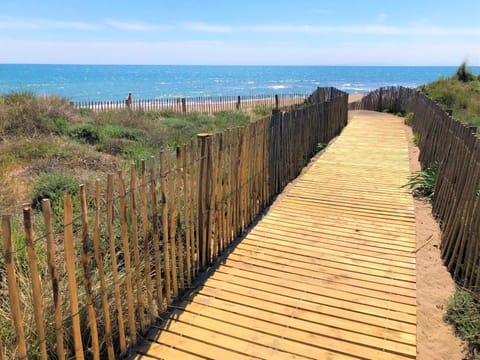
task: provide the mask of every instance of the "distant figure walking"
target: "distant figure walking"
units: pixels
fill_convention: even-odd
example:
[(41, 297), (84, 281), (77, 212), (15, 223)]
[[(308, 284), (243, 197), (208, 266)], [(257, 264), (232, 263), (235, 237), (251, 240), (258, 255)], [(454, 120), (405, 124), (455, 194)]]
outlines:
[(131, 93), (129, 93), (127, 98), (126, 102), (128, 109), (131, 109), (132, 101), (132, 97)]

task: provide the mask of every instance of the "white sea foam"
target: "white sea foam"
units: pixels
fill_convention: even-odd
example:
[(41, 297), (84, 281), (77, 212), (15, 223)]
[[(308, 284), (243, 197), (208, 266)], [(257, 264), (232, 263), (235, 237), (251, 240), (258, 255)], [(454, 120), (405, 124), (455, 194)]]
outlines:
[(268, 88), (274, 89), (276, 90), (289, 88), (285, 85), (272, 85), (274, 86), (269, 86)]

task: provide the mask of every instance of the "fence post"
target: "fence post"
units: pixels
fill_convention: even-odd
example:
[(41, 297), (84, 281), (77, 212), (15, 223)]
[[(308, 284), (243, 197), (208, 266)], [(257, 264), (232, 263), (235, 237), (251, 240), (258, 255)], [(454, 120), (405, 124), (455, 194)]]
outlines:
[(29, 267), (31, 278), (33, 300), (34, 302), (34, 314), (39, 341), (40, 353), (42, 359), (48, 359), (47, 354), (45, 334), (43, 309), (42, 300), (42, 292), (37, 262), (36, 254), (34, 246), (33, 221), (32, 209), (26, 206), (23, 210), (24, 225)]
[(11, 217), (8, 215), (2, 215), (2, 235), (4, 243), (4, 253), (8, 282), (8, 290), (10, 306), (15, 329), (17, 348), (17, 352), (16, 357), (20, 359), (27, 359), (27, 354), (25, 338), (23, 328), (23, 323), (20, 306), (19, 291), (15, 269), (14, 252), (11, 233)]
[(200, 161), (199, 167), (198, 210), (198, 216), (200, 240), (199, 248), (201, 268), (204, 270), (206, 266), (207, 262), (208, 246), (207, 246), (210, 233), (209, 224), (211, 223), (209, 219), (211, 215), (210, 202), (210, 193), (212, 177), (212, 135), (207, 133), (202, 133), (197, 135)]
[(93, 302), (93, 296), (91, 282), (91, 266), (90, 243), (89, 227), (86, 196), (85, 185), (81, 183), (80, 188), (81, 211), (82, 231), (82, 247), (83, 253), (81, 259), (84, 277), (85, 294), (86, 298), (91, 336), (91, 352), (95, 360), (100, 359), (100, 354), (97, 325), (96, 320), (96, 314)]
[(239, 110), (241, 105), (241, 96), (238, 96), (237, 100), (236, 109)]
[(182, 112), (185, 113), (186, 113), (187, 109), (186, 108), (186, 98), (182, 98), (181, 100), (182, 106)]
[(78, 295), (76, 282), (75, 263), (74, 235), (73, 226), (73, 211), (72, 200), (67, 194), (64, 198), (64, 246), (66, 261), (66, 266), (69, 292), (72, 323), (74, 343), (75, 355), (76, 359), (84, 359), (84, 355), (82, 341), (81, 333), (80, 316), (78, 300)]
[(277, 94), (275, 94), (275, 109), (279, 109), (279, 98)]
[(4, 360), (3, 349), (3, 343), (1, 337), (0, 338), (0, 360)]

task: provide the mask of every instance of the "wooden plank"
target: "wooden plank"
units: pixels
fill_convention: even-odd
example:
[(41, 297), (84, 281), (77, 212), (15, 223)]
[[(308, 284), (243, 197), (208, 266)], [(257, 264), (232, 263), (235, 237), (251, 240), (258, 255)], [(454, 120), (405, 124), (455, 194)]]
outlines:
[(21, 305), (15, 265), (15, 251), (12, 238), (11, 219), (11, 215), (2, 215), (2, 226), (3, 248), (3, 253), (5, 260), (7, 274), (8, 294), (10, 309), (15, 329), (17, 350), (15, 355), (19, 358), (26, 359), (27, 357), (27, 349), (23, 327), (23, 320), (21, 310)]
[(23, 210), (24, 226), (29, 268), (31, 279), (31, 284), (34, 309), (34, 315), (38, 337), (39, 339), (40, 354), (42, 359), (48, 359), (45, 335), (44, 316), (44, 312), (42, 300), (42, 290), (40, 276), (39, 274), (37, 257), (34, 246), (33, 221), (33, 212), (31, 207), (25, 207)]
[[(177, 359), (186, 360), (192, 360), (205, 359), (205, 356), (199, 355), (195, 355), (175, 348), (175, 347), (150, 341), (144, 345), (145, 350), (141, 349), (139, 351), (139, 355), (135, 358), (139, 360), (141, 359), (174, 360), (179, 360)], [(142, 351), (149, 352), (145, 354)]]
[(415, 278), (411, 278), (407, 280), (398, 280), (392, 277), (386, 272), (384, 276), (365, 274), (358, 273), (351, 271), (332, 268), (323, 268), (312, 265), (294, 261), (290, 259), (284, 259), (262, 254), (253, 254), (250, 252), (241, 254), (241, 251), (237, 251), (229, 256), (231, 260), (243, 262), (262, 267), (280, 269), (289, 273), (294, 273), (315, 279), (320, 279), (327, 275), (338, 277), (340, 284), (343, 278), (359, 281), (357, 284), (361, 287), (361, 282), (365, 282), (362, 286), (370, 286), (379, 289), (391, 290), (395, 294), (397, 289), (402, 294), (415, 297)]
[(75, 271), (76, 267), (75, 262), (75, 256), (73, 224), (73, 209), (71, 197), (65, 194), (64, 199), (64, 239), (65, 261), (68, 283), (70, 306), (74, 344), (75, 358), (80, 360), (84, 358), (83, 346), (82, 341), (80, 322), (80, 317), (77, 286), (76, 283), (76, 275)]
[[(415, 224), (412, 198), (403, 186), (409, 174), (407, 149), (401, 121), (391, 117), (382, 120), (360, 117), (352, 121), (338, 140), (312, 166), (270, 212), (265, 216), (209, 278), (200, 290), (179, 306), (151, 344), (206, 357), (219, 358), (241, 356), (267, 358), (334, 358), (411, 359), (416, 357), (416, 315)], [(267, 147), (276, 163), (266, 168), (259, 165), (261, 146), (256, 139), (263, 130), (257, 125), (230, 134), (225, 139), (230, 156), (226, 187), (231, 187), (233, 207), (227, 207), (224, 221), (236, 230), (243, 229), (258, 209), (262, 196), (286, 184), (299, 159), (298, 155), (310, 139), (307, 129), (301, 126), (296, 130), (292, 125), (296, 115), (280, 115), (269, 131), (277, 142)], [(305, 131), (305, 142), (280, 142), (293, 130)], [(222, 233), (223, 218), (213, 224), (215, 237)], [(260, 179), (265, 168), (273, 173), (271, 182)], [(336, 131), (333, 122), (324, 125), (326, 131)], [(221, 183), (220, 173), (216, 183), (219, 192)], [(324, 112), (333, 111), (334, 107), (325, 106)], [(247, 178), (251, 172), (260, 178)]]
[[(53, 304), (55, 316), (55, 325), (56, 329), (55, 333), (56, 339), (56, 354), (59, 360), (64, 360), (65, 358), (64, 341), (62, 325), (63, 318), (62, 317), (62, 313), (61, 298), (59, 284), (59, 276), (56, 264), (56, 255), (53, 231), (52, 212), (50, 199), (42, 199), (42, 212), (44, 217), (44, 221), (46, 233), (47, 245), (47, 261), (48, 271), (51, 279)], [(110, 325), (106, 323), (106, 327)]]
[[(187, 352), (200, 355), (208, 359), (230, 359), (235, 360), (260, 359), (256, 356), (250, 356), (233, 351), (221, 346), (217, 341), (217, 344), (212, 344), (181, 334), (164, 329), (160, 334), (153, 339), (150, 339), (158, 343), (173, 346), (178, 349)], [(228, 343), (221, 345), (228, 346)]]
[[(336, 303), (345, 308), (352, 307), (363, 309), (366, 313), (390, 318), (408, 323), (415, 323), (415, 312), (409, 313), (403, 309), (396, 309), (392, 307), (388, 301), (373, 300), (359, 296), (353, 296), (347, 293), (333, 289), (323, 289), (323, 293), (317, 293), (307, 292), (302, 289), (305, 295), (299, 296), (295, 292), (296, 288), (289, 287), (284, 284), (280, 284), (279, 286), (283, 292), (278, 294), (296, 294), (297, 298), (305, 299), (309, 299), (309, 301), (324, 302), (328, 304), (336, 304), (328, 300), (333, 299)], [(223, 281), (218, 282), (212, 280), (208, 285), (203, 288), (201, 293), (220, 297), (229, 296), (228, 301), (237, 301), (238, 295), (250, 293), (251, 288), (258, 289), (259, 285), (266, 287), (268, 283), (258, 281), (246, 278), (237, 278), (232, 281), (232, 277), (228, 281), (222, 278), (221, 274), (218, 279)], [(224, 294), (222, 290), (234, 291), (234, 295), (230, 294)], [(242, 284), (243, 292), (238, 289), (234, 284)]]

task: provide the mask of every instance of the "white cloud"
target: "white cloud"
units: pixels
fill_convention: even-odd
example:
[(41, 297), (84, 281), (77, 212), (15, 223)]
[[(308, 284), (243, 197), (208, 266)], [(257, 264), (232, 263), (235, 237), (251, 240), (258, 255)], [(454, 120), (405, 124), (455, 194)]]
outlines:
[(105, 20), (105, 25), (114, 28), (118, 30), (130, 31), (141, 32), (152, 32), (163, 31), (172, 29), (172, 27), (167, 25), (161, 25), (142, 23), (124, 22), (111, 19)]
[(0, 17), (0, 29), (11, 30), (15, 30), (54, 29), (63, 29), (86, 30), (90, 31), (94, 30), (98, 30), (102, 28), (102, 25), (78, 21), (61, 21), (45, 19), (22, 19), (7, 17)]
[(234, 31), (239, 31), (233, 27), (225, 25), (217, 25), (199, 22), (187, 22), (181, 24), (181, 27), (187, 30), (199, 31), (200, 32), (223, 33), (230, 33)]
[(414, 42), (395, 43), (391, 42), (344, 43), (336, 45), (324, 46), (320, 44), (309, 46), (301, 46), (294, 42), (266, 45), (262, 44), (232, 43), (217, 41), (170, 41), (86, 42), (67, 42), (13, 41), (0, 39), (0, 47), (9, 49), (9, 51), (0, 53), (0, 63), (54, 63), (79, 64), (152, 64), (247, 65), (412, 65), (456, 65), (467, 58), (472, 65), (480, 65), (480, 50), (466, 42), (436, 43), (427, 44)]
[[(246, 24), (234, 26), (201, 22), (183, 22), (175, 24), (148, 23), (123, 21), (112, 19), (108, 19), (100, 23), (93, 23), (78, 21), (63, 21), (47, 19), (39, 19), (4, 17), (0, 16), (0, 29), (6, 30), (67, 29), (86, 31), (97, 31), (112, 28), (117, 30), (137, 32), (191, 31), (209, 33), (260, 33), (323, 34), (359, 34), (405, 36), (480, 36), (480, 27), (449, 27), (429, 26), (422, 24), (418, 24), (407, 26), (398, 26), (363, 24), (357, 24), (338, 26), (322, 26), (306, 24), (301, 25), (283, 24)], [(379, 14), (378, 20), (386, 20), (386, 14)]]

